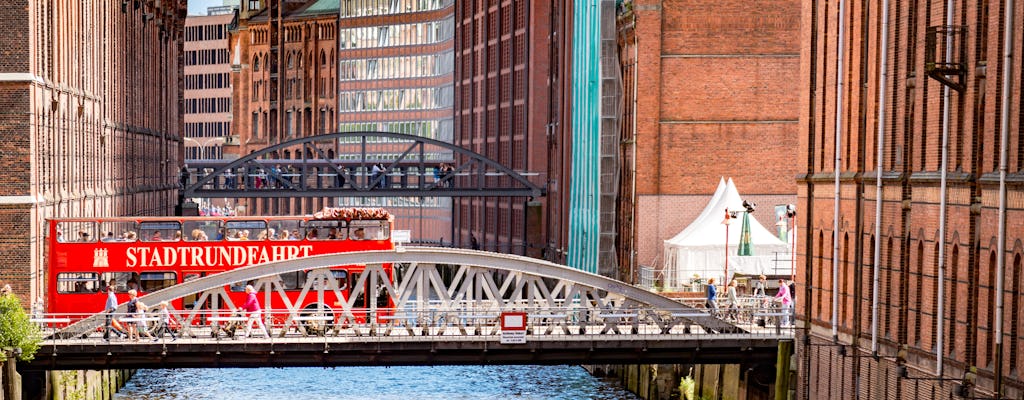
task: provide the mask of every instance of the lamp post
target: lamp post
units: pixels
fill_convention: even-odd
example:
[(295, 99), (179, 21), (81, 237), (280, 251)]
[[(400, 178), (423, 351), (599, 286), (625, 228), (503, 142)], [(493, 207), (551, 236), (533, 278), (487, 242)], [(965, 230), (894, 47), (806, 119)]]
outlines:
[(729, 236), (729, 225), (731, 224), (731, 220), (735, 218), (726, 207), (725, 213), (725, 217), (721, 223), (725, 226), (725, 261), (724, 266), (725, 280), (722, 282), (729, 282), (728, 266), (729, 248), (728, 250)]
[(788, 204), (786, 207), (786, 216), (791, 224), (789, 232), (791, 238), (790, 242), (791, 248), (791, 282), (795, 282), (796, 254), (797, 228), (795, 219), (796, 213), (796, 206), (792, 204)]

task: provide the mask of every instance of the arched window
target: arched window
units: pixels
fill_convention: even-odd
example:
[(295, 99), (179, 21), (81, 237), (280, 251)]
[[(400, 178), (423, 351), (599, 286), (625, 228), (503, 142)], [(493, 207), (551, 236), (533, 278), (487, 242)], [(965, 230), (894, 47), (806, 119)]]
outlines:
[(260, 58), (258, 54), (254, 56), (252, 63), (253, 72), (259, 72), (260, 70)]
[[(913, 338), (910, 342), (920, 347), (921, 345), (921, 333), (922, 315), (924, 312), (924, 307), (923, 298), (919, 297), (913, 307), (914, 318), (914, 329), (912, 330)], [(923, 240), (918, 240), (916, 252), (916, 263), (915, 267), (916, 279), (916, 287), (918, 292), (922, 291), (923, 287), (924, 261), (924, 249)], [(924, 237), (923, 233), (918, 236)]]
[(293, 53), (289, 53), (287, 59), (287, 68), (289, 69), (293, 69), (294, 67), (294, 60)]
[(327, 62), (326, 53), (322, 50), (321, 49), (320, 56), (320, 68), (324, 68), (327, 66)]

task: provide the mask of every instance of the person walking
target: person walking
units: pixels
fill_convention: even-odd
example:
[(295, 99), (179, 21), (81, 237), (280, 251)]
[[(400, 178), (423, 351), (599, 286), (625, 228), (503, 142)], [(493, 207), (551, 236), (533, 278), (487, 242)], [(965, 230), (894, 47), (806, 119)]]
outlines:
[(712, 317), (718, 317), (717, 306), (717, 290), (715, 286), (715, 278), (708, 278), (707, 288), (706, 307), (708, 308), (709, 312)]
[(765, 290), (767, 286), (766, 275), (760, 275), (758, 281), (755, 282), (754, 291), (753, 295), (758, 298), (765, 297)]
[(119, 330), (115, 330), (113, 326), (114, 314), (118, 304), (115, 293), (116, 280), (110, 280), (107, 287), (106, 286), (107, 298), (104, 310), (106, 312), (103, 339), (109, 342), (110, 333), (113, 331), (119, 338), (123, 336)]
[(726, 319), (738, 320), (738, 314), (739, 304), (737, 296), (737, 281), (734, 279), (729, 282), (727, 288), (727, 292), (728, 310), (726, 314)]
[[(138, 308), (137, 291), (134, 289), (130, 289), (128, 293), (130, 299), (127, 305), (127, 316), (130, 318), (134, 318), (138, 312), (139, 306)], [(129, 340), (137, 341), (139, 339), (135, 321), (124, 321), (124, 326), (127, 331)]]
[(779, 288), (774, 300), (781, 303), (781, 311), (782, 315), (781, 326), (787, 326), (791, 323), (789, 317), (792, 312), (792, 307), (793, 301), (791, 296), (789, 287), (784, 280), (780, 279), (778, 280)]
[(171, 318), (168, 308), (168, 301), (163, 301), (158, 304), (159, 320), (158, 325), (154, 332), (154, 336), (153, 342), (156, 342), (163, 338), (164, 333), (169, 333), (173, 341), (177, 340), (174, 332), (169, 329)]
[(247, 296), (246, 302), (242, 305), (241, 309), (248, 313), (248, 319), (246, 323), (245, 337), (249, 337), (254, 323), (258, 325), (264, 332), (267, 339), (271, 337), (263, 322), (261, 316), (261, 309), (257, 299), (254, 287), (248, 284), (245, 288), (245, 292)]

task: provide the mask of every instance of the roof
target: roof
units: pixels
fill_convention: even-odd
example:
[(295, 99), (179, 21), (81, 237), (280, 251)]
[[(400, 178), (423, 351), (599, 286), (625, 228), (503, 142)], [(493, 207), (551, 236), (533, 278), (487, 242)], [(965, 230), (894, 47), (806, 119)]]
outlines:
[(292, 14), (292, 15), (299, 16), (322, 14), (328, 13), (337, 14), (340, 8), (340, 0), (316, 0), (315, 2), (309, 3)]
[[(726, 208), (730, 211), (744, 211), (741, 198), (731, 178), (727, 182), (720, 180), (719, 186), (714, 195), (702, 212), (689, 226), (672, 238), (665, 241), (666, 246), (687, 247), (712, 246), (723, 246), (726, 227), (722, 224)], [(781, 240), (773, 233), (762, 226), (754, 217), (750, 214), (750, 227), (751, 241), (754, 246), (777, 246), (783, 250), (787, 248), (787, 244)], [(734, 228), (728, 230), (728, 239), (730, 244), (738, 244), (740, 239), (742, 216), (733, 221)]]

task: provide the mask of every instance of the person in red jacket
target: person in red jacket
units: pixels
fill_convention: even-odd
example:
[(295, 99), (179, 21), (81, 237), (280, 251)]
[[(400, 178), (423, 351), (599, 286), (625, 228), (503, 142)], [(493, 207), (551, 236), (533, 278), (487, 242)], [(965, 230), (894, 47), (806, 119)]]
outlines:
[(249, 337), (254, 323), (256, 323), (260, 329), (264, 331), (266, 338), (270, 338), (270, 335), (261, 318), (261, 309), (257, 299), (254, 287), (252, 285), (248, 285), (244, 288), (247, 295), (246, 302), (242, 305), (241, 309), (248, 313), (248, 321), (246, 322), (245, 337)]

